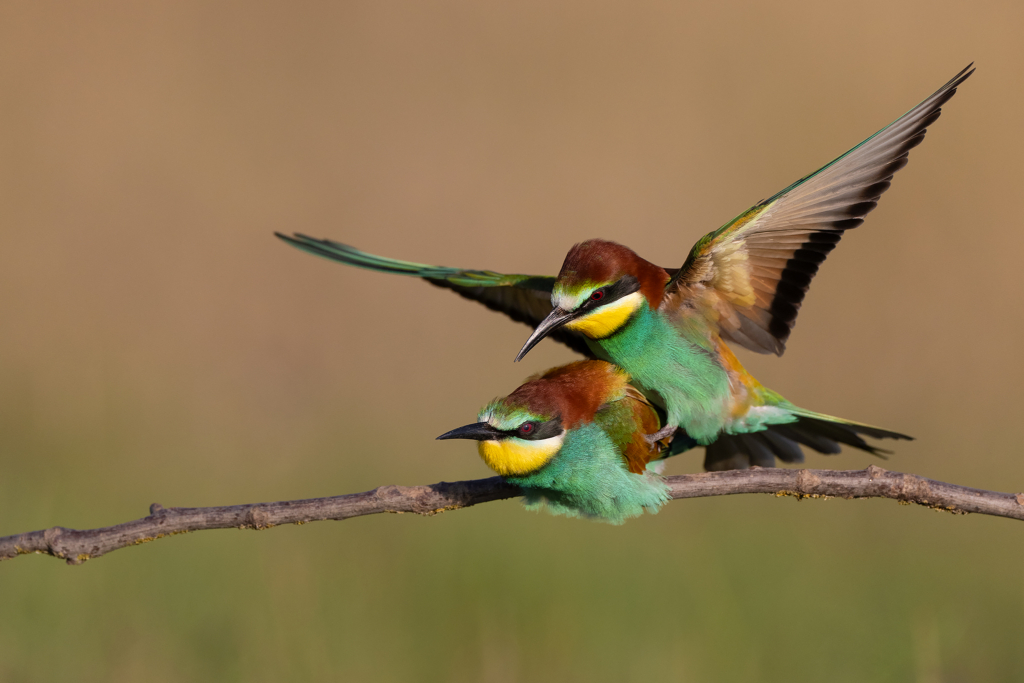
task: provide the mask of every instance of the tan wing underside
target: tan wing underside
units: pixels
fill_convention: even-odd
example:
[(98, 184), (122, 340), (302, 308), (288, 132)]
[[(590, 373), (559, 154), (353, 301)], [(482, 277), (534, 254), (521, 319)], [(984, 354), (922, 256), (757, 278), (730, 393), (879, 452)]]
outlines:
[(941, 106), (953, 96), (957, 86), (972, 73), (967, 68), (931, 96), (890, 125), (823, 168), (753, 208), (698, 242), (680, 273), (671, 282), (668, 303), (679, 308), (695, 310), (716, 320), (723, 338), (758, 352), (782, 354), (812, 277), (846, 231), (860, 225), (890, 185), (893, 175), (907, 164), (909, 151), (923, 140), (928, 126), (940, 116)]

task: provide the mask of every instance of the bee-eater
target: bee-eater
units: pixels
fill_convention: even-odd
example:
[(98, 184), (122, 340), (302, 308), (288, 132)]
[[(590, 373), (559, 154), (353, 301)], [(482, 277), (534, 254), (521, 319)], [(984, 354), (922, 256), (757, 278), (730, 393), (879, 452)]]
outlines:
[(628, 377), (620, 368), (602, 361), (578, 361), (533, 377), (508, 396), (493, 400), (479, 413), (478, 422), (445, 433), (437, 439), (473, 439), (479, 441), (479, 453), (486, 464), (509, 482), (522, 487), (528, 508), (546, 505), (555, 514), (592, 517), (618, 524), (647, 510), (654, 513), (668, 498), (666, 485), (650, 465), (662, 456), (664, 443), (649, 444), (645, 435), (658, 430), (659, 416), (642, 394), (628, 384)]
[[(663, 459), (682, 451), (695, 442), (677, 436), (668, 450), (667, 439), (651, 444), (646, 436), (659, 430), (660, 416), (643, 394), (629, 384), (629, 376), (619, 367), (600, 360), (585, 360), (558, 367), (531, 378), (509, 395), (489, 402), (479, 414), (478, 421), (443, 434), (437, 439), (471, 439), (479, 441), (479, 453), (488, 466), (508, 481), (522, 487), (529, 508), (545, 505), (555, 514), (581, 515), (618, 523), (645, 511), (654, 512), (668, 499), (666, 487), (660, 476)], [(774, 425), (756, 434), (722, 435), (708, 447), (709, 453), (716, 449), (722, 463), (744, 446), (761, 458), (753, 464), (773, 465), (775, 452), (786, 461), (802, 460), (799, 442), (827, 452), (838, 452), (838, 440), (874, 453), (874, 449), (844, 428), (848, 425), (827, 416), (807, 415), (789, 425)]]
[[(623, 367), (649, 399), (667, 411), (664, 428), (648, 436), (653, 443), (679, 427), (701, 445), (711, 444), (719, 434), (754, 434), (770, 426), (796, 423), (803, 414), (819, 415), (797, 408), (750, 376), (725, 344), (730, 341), (756, 352), (782, 354), (812, 277), (846, 231), (860, 225), (890, 185), (893, 175), (907, 163), (909, 151), (919, 143), (959, 85), (974, 72), (970, 65), (919, 105), (836, 159), (751, 208), (698, 241), (680, 268), (660, 268), (621, 244), (593, 239), (572, 247), (557, 277), (500, 274), (495, 272), (436, 267), (375, 256), (335, 242), (302, 236), (277, 236), (311, 253), (367, 269), (417, 276), (536, 327), (517, 357), (518, 361), (540, 340), (549, 336), (592, 358), (607, 359)], [(844, 422), (844, 430), (879, 437), (908, 438), (895, 433)], [(745, 447), (736, 462), (760, 460)], [(704, 463), (711, 469), (725, 468), (713, 459)]]

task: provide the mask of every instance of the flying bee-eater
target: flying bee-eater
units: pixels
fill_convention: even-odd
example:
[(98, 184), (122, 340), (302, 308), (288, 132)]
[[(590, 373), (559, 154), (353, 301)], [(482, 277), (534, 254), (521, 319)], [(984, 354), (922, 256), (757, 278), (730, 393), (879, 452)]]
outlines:
[[(660, 268), (621, 244), (592, 239), (571, 248), (557, 277), (500, 274), (490, 271), (435, 267), (371, 255), (344, 244), (302, 236), (277, 236), (306, 251), (357, 267), (421, 277), (536, 328), (518, 355), (518, 361), (539, 341), (548, 336), (591, 358), (609, 360), (623, 367), (648, 398), (667, 412), (664, 427), (648, 436), (653, 443), (678, 427), (703, 446), (712, 443), (721, 434), (750, 434), (798, 420), (802, 411), (751, 378), (725, 344), (731, 342), (760, 353), (782, 354), (813, 276), (845, 232), (860, 225), (907, 161), (910, 149), (919, 144), (959, 85), (974, 72), (969, 65), (927, 99), (841, 156), (756, 205), (698, 241), (680, 268)], [(902, 436), (879, 430), (880, 436)]]
[[(553, 513), (597, 518), (616, 524), (647, 511), (654, 513), (668, 499), (667, 488), (660, 476), (663, 459), (695, 444), (689, 439), (681, 449), (679, 436), (668, 450), (667, 439), (651, 444), (647, 436), (659, 430), (660, 416), (642, 393), (629, 384), (630, 377), (619, 367), (600, 360), (585, 360), (558, 367), (531, 378), (509, 395), (489, 402), (478, 415), (478, 422), (445, 433), (437, 439), (472, 439), (479, 442), (479, 455), (492, 470), (524, 490), (527, 507), (534, 508), (544, 505)], [(828, 453), (839, 451), (839, 441), (876, 453), (849, 429), (850, 424), (827, 416), (808, 414), (788, 425), (774, 425), (756, 434), (722, 435), (707, 448), (725, 465), (740, 452), (756, 454), (754, 464), (772, 466), (775, 454), (787, 461), (802, 461), (800, 442)], [(873, 434), (886, 432), (856, 424)]]

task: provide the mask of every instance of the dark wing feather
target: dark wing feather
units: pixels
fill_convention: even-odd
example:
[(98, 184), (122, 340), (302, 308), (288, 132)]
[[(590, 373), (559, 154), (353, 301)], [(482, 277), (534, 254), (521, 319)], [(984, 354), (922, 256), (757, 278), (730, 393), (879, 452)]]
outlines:
[(796, 422), (769, 426), (766, 430), (748, 434), (720, 435), (716, 441), (706, 447), (704, 466), (707, 471), (719, 471), (733, 469), (745, 469), (752, 466), (775, 467), (775, 458), (787, 463), (802, 463), (804, 459), (800, 444), (826, 455), (838, 454), (841, 450), (840, 444), (847, 445), (884, 459), (890, 452), (871, 445), (860, 437), (865, 436), (877, 439), (911, 440), (909, 436), (880, 428), (821, 415), (798, 415)]
[(846, 231), (860, 225), (890, 185), (894, 173), (907, 164), (909, 151), (923, 140), (927, 128), (939, 117), (942, 105), (954, 95), (958, 86), (973, 73), (970, 65), (931, 96), (886, 127), (830, 163), (756, 205), (721, 228), (705, 236), (696, 244), (683, 267), (670, 279), (665, 306), (682, 306), (702, 303), (716, 311), (721, 336), (756, 352), (782, 354), (812, 277)]
[[(552, 311), (550, 297), (555, 277), (501, 274), (490, 271), (461, 269), (432, 266), (387, 258), (366, 253), (347, 245), (324, 239), (318, 239), (299, 234), (291, 236), (275, 233), (283, 241), (309, 253), (349, 265), (375, 271), (419, 277), (438, 287), (449, 289), (468, 299), (479, 302), (491, 309), (505, 314), (515, 321), (524, 323), (534, 328)], [(595, 358), (582, 336), (563, 328), (557, 328), (549, 337), (590, 358)]]

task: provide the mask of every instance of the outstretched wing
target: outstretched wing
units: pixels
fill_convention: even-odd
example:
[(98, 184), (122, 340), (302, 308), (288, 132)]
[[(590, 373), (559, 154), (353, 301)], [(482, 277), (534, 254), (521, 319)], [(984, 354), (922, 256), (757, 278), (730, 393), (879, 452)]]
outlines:
[(927, 128), (940, 116), (940, 107), (954, 95), (958, 86), (974, 72), (970, 65), (931, 96), (886, 127), (830, 163), (760, 203), (697, 242), (683, 267), (669, 280), (666, 306), (694, 306), (716, 312), (721, 336), (756, 352), (782, 354), (809, 284), (821, 264), (846, 231), (860, 225), (890, 185), (894, 173), (907, 164), (909, 151), (923, 140)]
[[(449, 289), (464, 297), (481, 303), (491, 309), (505, 314), (514, 320), (535, 328), (553, 309), (550, 299), (555, 277), (502, 274), (490, 271), (438, 267), (386, 258), (366, 253), (347, 245), (324, 239), (317, 239), (299, 234), (291, 236), (275, 233), (278, 238), (304, 251), (349, 265), (376, 271), (419, 277), (437, 286)], [(564, 328), (559, 328), (549, 335), (553, 339), (590, 358), (594, 357), (583, 337)]]

